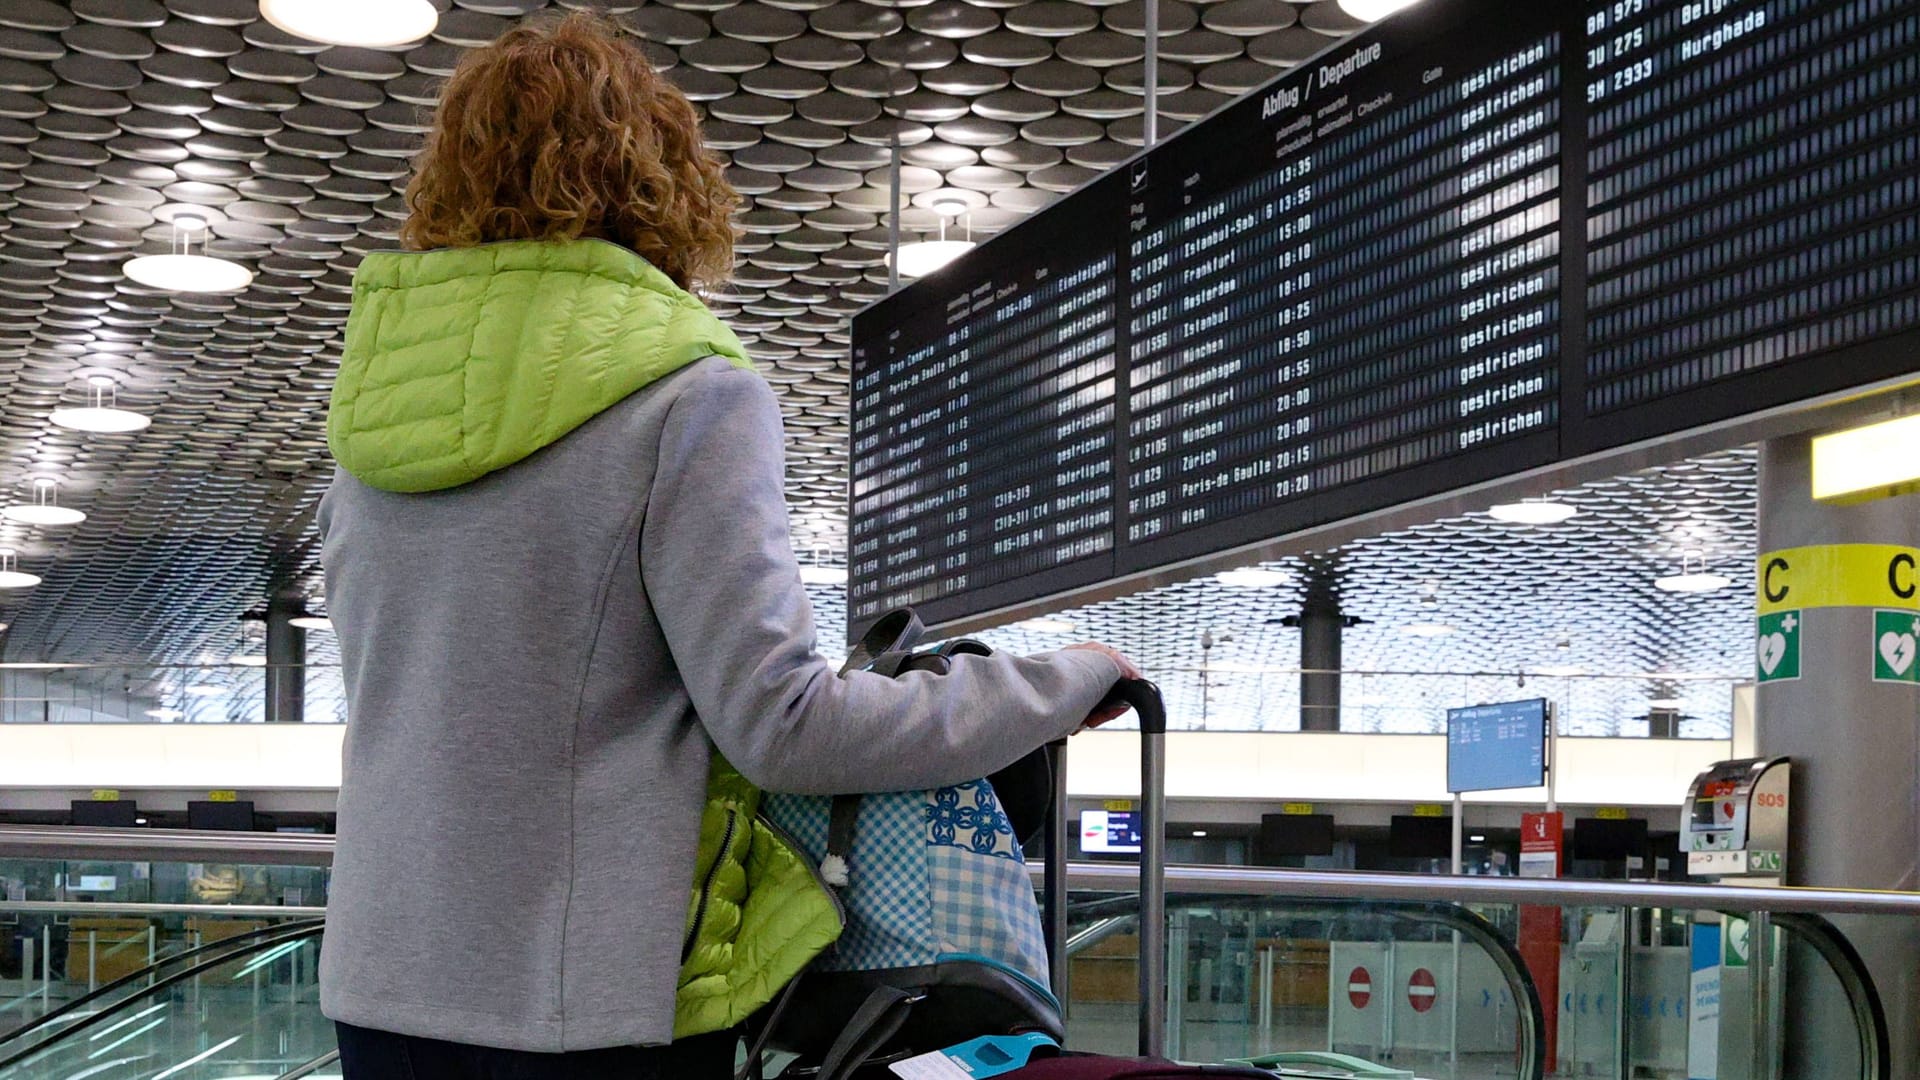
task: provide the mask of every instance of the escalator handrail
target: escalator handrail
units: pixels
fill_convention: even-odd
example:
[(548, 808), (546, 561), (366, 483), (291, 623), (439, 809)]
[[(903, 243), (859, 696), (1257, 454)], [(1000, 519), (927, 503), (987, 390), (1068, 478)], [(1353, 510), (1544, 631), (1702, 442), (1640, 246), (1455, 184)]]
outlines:
[(328, 1065), (338, 1063), (340, 1056), (339, 1050), (335, 1049), (319, 1056), (279, 1076), (275, 1080), (302, 1080)]
[(1861, 1076), (1867, 1080), (1890, 1080), (1892, 1074), (1890, 1036), (1884, 1005), (1875, 983), (1860, 954), (1838, 928), (1822, 915), (1803, 913), (1785, 913), (1772, 916), (1774, 924), (1799, 936), (1815, 950), (1835, 973), (1847, 996), (1860, 1038)]
[(85, 1017), (48, 1038), (0, 1058), (0, 1070), (5, 1070), (27, 1059), (50, 1050), (58, 1043), (77, 1036), (110, 1019), (126, 1009), (179, 983), (252, 953), (263, 952), (289, 942), (318, 938), (324, 930), (324, 925), (311, 925), (301, 930), (252, 943), (249, 947), (232, 951), (200, 962), (166, 977), (117, 1001), (112, 1008)]
[[(186, 962), (207, 953), (233, 951), (236, 955), (247, 950), (255, 939), (267, 935), (277, 935), (324, 925), (323, 920), (303, 920), (298, 922), (262, 928), (204, 944), (166, 958), (116, 980), (16, 1028), (0, 1035), (0, 1047), (53, 1024), (63, 1017), (139, 980), (153, 977), (160, 969)], [(271, 944), (281, 944), (284, 939), (276, 936)]]
[[(1622, 907), (1709, 910), (1737, 913), (1789, 913), (1883, 915), (1920, 918), (1920, 892), (1907, 892), (1791, 887), (1766, 887), (1444, 875), (1180, 865), (1166, 868), (1168, 891), (1205, 894), (1310, 899), (1353, 899), (1424, 902), (1439, 898), (1462, 904), (1497, 904), (1548, 907)], [(1122, 893), (1138, 891), (1138, 866), (1130, 862), (1073, 863), (1068, 864), (1068, 888), (1083, 892)], [(1036, 884), (1043, 878), (1044, 863), (1027, 864)]]
[[(1459, 933), (1485, 951), (1506, 982), (1516, 1004), (1519, 1048), (1518, 1080), (1544, 1080), (1546, 1063), (1546, 1027), (1544, 1007), (1536, 984), (1513, 942), (1493, 923), (1465, 907), (1447, 901), (1396, 901), (1385, 905), (1377, 901), (1343, 898), (1311, 898), (1299, 902), (1292, 898), (1243, 895), (1172, 894), (1167, 897), (1168, 910), (1202, 906), (1212, 909), (1256, 909), (1273, 905), (1276, 899), (1304, 917), (1368, 915), (1437, 926), (1448, 931)], [(1112, 897), (1111, 904), (1137, 903), (1138, 897)]]

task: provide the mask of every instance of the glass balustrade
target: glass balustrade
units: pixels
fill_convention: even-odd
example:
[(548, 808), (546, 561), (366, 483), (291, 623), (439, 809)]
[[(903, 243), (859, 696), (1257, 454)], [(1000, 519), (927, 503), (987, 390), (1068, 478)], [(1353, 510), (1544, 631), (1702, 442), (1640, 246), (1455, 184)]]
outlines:
[[(1653, 1078), (1878, 1077), (1885, 1036), (1874, 989), (1845, 935), (1821, 915), (1735, 916), (1688, 908), (1526, 906), (1176, 894), (1168, 898), (1168, 1026), (1170, 1055), (1197, 1062), (1332, 1052), (1432, 1080), (1493, 1080), (1505, 1077)], [(1069, 955), (1069, 1043), (1081, 1049), (1126, 1055), (1136, 1046), (1138, 940), (1130, 896), (1082, 893), (1072, 907)], [(1446, 897), (1450, 879), (1435, 878), (1433, 895)]]
[[(1885, 897), (1900, 913), (1825, 916), (1801, 903), (1773, 913), (1721, 912), (1687, 903), (1691, 889), (1576, 882), (1525, 883), (1559, 890), (1538, 896), (1563, 903), (1488, 902), (1478, 879), (1174, 869), (1168, 908), (1168, 977), (1164, 1001), (1172, 1054), (1187, 1060), (1278, 1059), (1316, 1075), (1369, 1062), (1379, 1075), (1454, 1080), (1535, 1078), (1881, 1078), (1886, 1059), (1887, 1021), (1852, 943), (1911, 925), (1920, 897)], [(281, 1077), (316, 1062), (334, 1047), (317, 1005), (318, 909), (325, 902), (325, 869), (235, 864), (25, 858), (0, 861), (8, 898), (0, 904), (0, 1037), (0, 1079)], [(1070, 1046), (1124, 1055), (1136, 1046), (1138, 999), (1137, 897), (1124, 893), (1127, 867), (1076, 867), (1066, 967)], [(1610, 890), (1658, 899), (1656, 903), (1572, 903)], [(307, 1075), (337, 1074), (337, 1066), (317, 1065)]]

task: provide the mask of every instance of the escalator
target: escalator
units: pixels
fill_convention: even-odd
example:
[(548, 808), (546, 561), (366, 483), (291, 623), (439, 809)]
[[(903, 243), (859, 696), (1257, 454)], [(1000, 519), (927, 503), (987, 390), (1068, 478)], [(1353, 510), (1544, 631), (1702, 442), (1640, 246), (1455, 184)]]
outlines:
[(0, 1035), (0, 1080), (190, 1080), (218, 1077), (222, 1080), (279, 1080), (336, 1075), (333, 1028), (320, 1014), (314, 978), (323, 923), (306, 919), (248, 932), (195, 947), (132, 973)]
[[(126, 976), (0, 1035), (0, 1080), (324, 1080), (340, 1076), (332, 1026), (320, 1015), (315, 974), (322, 930), (319, 919), (286, 923), (201, 945)], [(1458, 904), (1286, 899), (1268, 896), (1174, 895), (1167, 906), (1177, 924), (1191, 917), (1243, 919), (1251, 929), (1270, 919), (1310, 927), (1334, 941), (1450, 940), (1457, 933), (1464, 948), (1485, 954), (1515, 1004), (1510, 1055), (1498, 1075), (1537, 1080), (1547, 1076), (1544, 1013), (1536, 986), (1507, 933)], [(1857, 1057), (1822, 1074), (1884, 1080), (1891, 1076), (1886, 1016), (1864, 963), (1833, 924), (1817, 915), (1775, 917), (1781, 932), (1824, 970), (1828, 997), (1841, 1004), (1857, 1037)], [(1071, 904), (1069, 961), (1133, 930), (1138, 898), (1111, 895)], [(1194, 965), (1177, 962), (1169, 966), (1179, 1001), (1186, 1002)], [(1259, 1046), (1252, 1009), (1240, 1010), (1249, 1046)], [(1091, 1045), (1077, 1031), (1073, 1037), (1082, 1049), (1124, 1053), (1126, 1048)], [(1075, 1024), (1086, 1009), (1076, 992)], [(1300, 1044), (1279, 1049), (1315, 1050), (1320, 1047)]]

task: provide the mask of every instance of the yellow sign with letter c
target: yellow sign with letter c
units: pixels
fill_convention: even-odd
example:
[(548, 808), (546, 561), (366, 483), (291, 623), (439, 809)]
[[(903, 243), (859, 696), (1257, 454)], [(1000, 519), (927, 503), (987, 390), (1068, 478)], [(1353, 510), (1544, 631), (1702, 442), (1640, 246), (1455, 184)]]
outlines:
[(1787, 610), (1828, 607), (1851, 607), (1920, 610), (1920, 548), (1872, 544), (1840, 544), (1783, 549), (1762, 554), (1758, 559), (1756, 589), (1757, 614), (1764, 616)]

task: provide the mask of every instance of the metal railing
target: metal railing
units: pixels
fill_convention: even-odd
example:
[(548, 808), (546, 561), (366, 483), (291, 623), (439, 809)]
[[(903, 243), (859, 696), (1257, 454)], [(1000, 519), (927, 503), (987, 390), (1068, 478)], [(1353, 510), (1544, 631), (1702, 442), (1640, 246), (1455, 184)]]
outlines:
[[(1169, 866), (1165, 873), (1168, 892), (1320, 899), (1432, 902), (1441, 892), (1450, 903), (1538, 906), (1706, 909), (1734, 913), (1752, 912), (1859, 915), (1920, 916), (1920, 893), (1797, 887), (1746, 887), (1668, 883), (1515, 878), (1201, 866)], [(329, 866), (333, 857), (335, 837), (322, 835), (0, 825), (0, 858), (184, 861), (274, 865)], [(1128, 892), (1137, 890), (1139, 870), (1132, 863), (1068, 863), (1067, 886), (1074, 891)], [(1043, 879), (1044, 865), (1029, 867), (1036, 882)], [(214, 905), (221, 913), (240, 913), (239, 907)], [(88, 904), (87, 910), (103, 913), (108, 906)], [(267, 908), (281, 914), (293, 909)]]
[(0, 857), (54, 860), (219, 862), (253, 865), (330, 866), (333, 860), (334, 837), (308, 834), (32, 826), (0, 826)]

